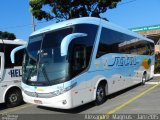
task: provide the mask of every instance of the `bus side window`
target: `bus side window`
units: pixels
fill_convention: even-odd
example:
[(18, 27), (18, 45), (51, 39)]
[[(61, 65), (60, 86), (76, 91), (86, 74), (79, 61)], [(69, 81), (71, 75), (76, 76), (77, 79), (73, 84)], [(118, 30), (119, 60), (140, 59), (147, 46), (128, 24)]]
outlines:
[(18, 51), (15, 55), (15, 64), (13, 65), (18, 66), (22, 66), (23, 59), (24, 51), (25, 50), (22, 50)]
[(22, 66), (23, 57), (24, 51), (25, 50), (22, 50), (18, 51), (15, 55), (15, 61), (14, 65), (11, 61), (10, 56), (11, 51), (15, 48), (19, 46), (19, 45), (10, 44), (6, 44), (5, 47), (5, 68), (13, 68), (15, 66)]
[(10, 54), (12, 50), (16, 47), (17, 47), (17, 45), (9, 44), (5, 44), (5, 68), (13, 68), (14, 66), (15, 65), (11, 63)]

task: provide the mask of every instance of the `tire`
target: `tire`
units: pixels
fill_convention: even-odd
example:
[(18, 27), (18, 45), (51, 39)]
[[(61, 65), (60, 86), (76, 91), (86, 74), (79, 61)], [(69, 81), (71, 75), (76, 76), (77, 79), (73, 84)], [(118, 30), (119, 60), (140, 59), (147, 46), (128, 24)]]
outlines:
[(8, 108), (15, 107), (19, 105), (23, 102), (23, 99), (21, 91), (16, 89), (13, 89), (9, 91), (8, 92), (6, 96), (6, 105)]
[(96, 92), (96, 98), (95, 103), (96, 105), (100, 105), (104, 103), (106, 101), (106, 97), (105, 86), (100, 84), (101, 85), (98, 85)]
[(147, 78), (147, 74), (145, 72), (142, 77), (142, 80), (141, 85), (145, 85), (145, 83)]

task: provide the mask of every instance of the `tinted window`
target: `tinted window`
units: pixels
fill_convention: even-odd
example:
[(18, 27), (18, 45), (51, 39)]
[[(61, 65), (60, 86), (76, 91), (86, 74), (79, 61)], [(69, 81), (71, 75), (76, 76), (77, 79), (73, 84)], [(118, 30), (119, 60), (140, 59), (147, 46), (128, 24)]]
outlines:
[(43, 41), (42, 49), (47, 48), (51, 48), (60, 47), (61, 43), (63, 39), (63, 38), (72, 33), (73, 29), (74, 28), (62, 28), (64, 29), (60, 29), (47, 33), (44, 38)]
[(5, 68), (13, 68), (14, 66), (11, 62), (10, 55), (11, 51), (16, 47), (17, 47), (17, 46), (10, 44), (6, 44), (5, 47)]
[(23, 51), (20, 51), (16, 53), (15, 58), (15, 64), (12, 64), (10, 57), (10, 54), (12, 50), (16, 47), (18, 47), (18, 45), (6, 44), (5, 45), (5, 68), (13, 68), (15, 66), (22, 66), (23, 55)]
[(24, 51), (25, 50), (21, 50), (17, 52), (16, 51), (15, 58), (15, 62), (14, 66), (22, 66), (23, 59)]
[(97, 58), (100, 57), (105, 54), (110, 53), (117, 53), (130, 54), (134, 54), (147, 55), (153, 53), (151, 49), (153, 49), (153, 45), (151, 46), (152, 43), (148, 42), (149, 41), (142, 40), (132, 36), (112, 30), (104, 28), (102, 28), (102, 30), (99, 45), (98, 47)]
[(4, 44), (2, 42), (0, 45), (0, 52), (4, 52)]

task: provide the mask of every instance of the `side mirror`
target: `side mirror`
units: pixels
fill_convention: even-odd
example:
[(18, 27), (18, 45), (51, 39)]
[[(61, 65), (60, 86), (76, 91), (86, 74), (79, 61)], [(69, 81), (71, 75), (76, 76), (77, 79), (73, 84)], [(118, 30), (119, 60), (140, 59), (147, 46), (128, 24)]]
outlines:
[(61, 56), (63, 56), (67, 55), (68, 47), (70, 43), (74, 38), (83, 37), (87, 36), (87, 34), (83, 33), (73, 33), (71, 34), (70, 34), (65, 37), (64, 38), (61, 43)]
[(15, 61), (15, 53), (20, 50), (26, 48), (26, 45), (21, 46), (17, 47), (12, 50), (10, 55), (11, 61), (14, 65)]

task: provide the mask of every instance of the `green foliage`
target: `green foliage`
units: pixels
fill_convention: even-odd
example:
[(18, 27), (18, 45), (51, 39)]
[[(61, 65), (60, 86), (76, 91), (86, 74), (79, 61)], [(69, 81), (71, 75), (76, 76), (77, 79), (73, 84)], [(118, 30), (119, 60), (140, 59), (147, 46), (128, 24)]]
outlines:
[(0, 39), (12, 40), (16, 39), (16, 37), (13, 33), (5, 32), (0, 31)]
[[(70, 19), (73, 18), (85, 17), (89, 16), (101, 18), (100, 14), (103, 13), (104, 13), (109, 9), (115, 8), (118, 5), (116, 4), (122, 0), (30, 0), (31, 11), (34, 17), (38, 19), (38, 20), (47, 19), (45, 20), (56, 19), (57, 21), (58, 22), (64, 20)], [(106, 19), (105, 17), (104, 19)]]

